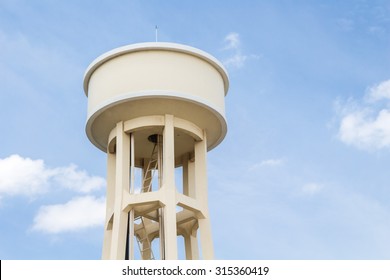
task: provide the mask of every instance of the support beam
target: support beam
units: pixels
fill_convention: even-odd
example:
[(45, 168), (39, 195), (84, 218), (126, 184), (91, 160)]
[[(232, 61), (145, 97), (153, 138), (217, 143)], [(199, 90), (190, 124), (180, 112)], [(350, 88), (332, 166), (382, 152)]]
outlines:
[(109, 228), (109, 221), (114, 208), (115, 192), (115, 179), (116, 159), (116, 155), (107, 151), (107, 176), (106, 199), (106, 211), (107, 215), (105, 223), (104, 236), (102, 256), (102, 259), (110, 259), (110, 248), (112, 247), (111, 243), (112, 239), (112, 228)]
[[(135, 159), (134, 134), (130, 134), (130, 191), (129, 189), (130, 195), (134, 195), (135, 186)], [(135, 251), (134, 242), (134, 209), (131, 209), (129, 213), (129, 221), (128, 228), (129, 226), (128, 244), (129, 260), (133, 260), (134, 258), (134, 249)]]
[(176, 219), (176, 198), (175, 175), (175, 165), (174, 142), (174, 119), (172, 115), (165, 115), (165, 125), (163, 135), (163, 182), (161, 191), (164, 193), (166, 203), (163, 209), (164, 238), (165, 242), (164, 247), (165, 259), (170, 260), (174, 260), (178, 258), (177, 234)]
[(128, 134), (124, 133), (123, 126), (123, 122), (119, 122), (116, 126), (117, 133), (116, 144), (116, 161), (115, 184), (115, 194), (114, 217), (112, 235), (110, 258), (115, 259), (124, 260), (125, 258), (127, 229), (128, 225), (128, 214), (122, 210), (123, 190), (129, 190), (129, 181), (130, 151), (130, 138)]
[(198, 242), (196, 234), (197, 232), (197, 230), (195, 229), (190, 232), (183, 235), (185, 242), (185, 247), (186, 259), (189, 260), (198, 260), (199, 258)]
[(197, 260), (199, 260), (199, 248), (197, 234), (197, 228), (193, 228), (191, 233), (189, 237), (190, 239), (191, 247), (192, 259)]
[(195, 142), (195, 166), (196, 194), (196, 198), (201, 202), (202, 206), (202, 212), (205, 217), (198, 220), (203, 259), (214, 259), (214, 253), (211, 230), (211, 227), (208, 210), (208, 194), (207, 171), (207, 142), (206, 131), (204, 133), (203, 141)]
[(187, 152), (182, 158), (183, 170), (182, 174), (183, 176), (182, 180), (183, 190), (183, 194), (187, 196), (189, 196), (189, 176), (188, 171), (189, 156)]

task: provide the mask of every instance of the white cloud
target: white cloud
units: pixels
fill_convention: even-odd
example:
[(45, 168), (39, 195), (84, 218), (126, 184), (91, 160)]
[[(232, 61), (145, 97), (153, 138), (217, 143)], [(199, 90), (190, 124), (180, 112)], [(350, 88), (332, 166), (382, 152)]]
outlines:
[(92, 196), (86, 196), (82, 197), (77, 197), (64, 204), (49, 205), (41, 207), (34, 219), (34, 223), (31, 230), (54, 234), (65, 232), (72, 232), (103, 225), (105, 217), (105, 202), (104, 198), (96, 198)]
[(369, 89), (367, 96), (368, 94), (368, 97), (369, 101), (373, 102), (378, 101), (384, 99), (390, 99), (390, 80), (388, 80), (381, 83), (370, 88)]
[(361, 149), (371, 150), (387, 148), (390, 148), (390, 109), (387, 104), (378, 109), (378, 101), (390, 99), (390, 79), (368, 89), (366, 96), (363, 99), (360, 106), (358, 102), (348, 102), (344, 105), (338, 105), (338, 112), (341, 116), (338, 135), (339, 139), (346, 144), (354, 146)]
[(224, 39), (225, 44), (223, 48), (223, 50), (230, 52), (230, 56), (226, 58), (223, 62), (226, 66), (226, 67), (241, 68), (243, 67), (248, 59), (257, 59), (261, 56), (255, 55), (251, 55), (243, 54), (241, 46), (241, 42), (239, 34), (235, 32), (230, 32), (232, 33), (227, 34)]
[(49, 179), (52, 175), (52, 171), (45, 167), (43, 160), (33, 160), (29, 158), (23, 158), (18, 155), (12, 155), (8, 157), (0, 160), (0, 194), (19, 195), (30, 195), (45, 192), (48, 186)]
[(239, 53), (237, 53), (230, 57), (225, 60), (224, 59), (224, 63), (227, 67), (232, 66), (236, 68), (241, 68), (244, 66), (246, 59), (247, 61), (247, 56), (242, 54), (238, 52)]
[(105, 179), (101, 177), (88, 175), (86, 171), (81, 170), (77, 170), (77, 166), (73, 164), (69, 165), (71, 166), (60, 168), (54, 169), (54, 180), (58, 182), (61, 185), (67, 188), (78, 192), (87, 193), (100, 189), (105, 185)]
[(317, 183), (307, 183), (302, 187), (302, 191), (303, 193), (312, 195), (317, 193), (321, 191), (323, 188), (323, 186)]
[(36, 160), (28, 158), (24, 158), (18, 155), (12, 155), (8, 157), (0, 160), (0, 195), (22, 195), (31, 196), (47, 192), (51, 186), (55, 185), (72, 190), (77, 192), (86, 193), (100, 189), (105, 186), (105, 180), (101, 177), (88, 175), (86, 171), (78, 170), (76, 165), (71, 165), (66, 167), (54, 168), (49, 168), (45, 166), (44, 161), (40, 159)]
[(284, 160), (282, 159), (266, 159), (268, 160), (264, 160), (259, 164), (262, 166), (278, 166), (283, 164), (284, 162)]
[[(32, 196), (49, 192), (51, 188), (60, 187), (76, 192), (83, 193), (89, 193), (101, 189), (105, 184), (105, 180), (101, 177), (88, 175), (86, 171), (78, 170), (77, 166), (72, 164), (66, 167), (52, 168), (48, 168), (41, 159), (35, 160), (28, 158), (24, 158), (18, 155), (12, 155), (8, 157), (0, 160), (0, 195), (17, 195)], [(82, 197), (77, 197), (64, 204), (41, 206), (34, 220), (33, 230), (50, 233), (55, 233), (80, 230), (86, 228), (103, 225), (105, 214), (105, 203), (104, 198), (96, 198), (92, 196), (86, 196)]]
[(362, 109), (362, 110), (350, 113), (342, 118), (339, 131), (340, 140), (347, 144), (349, 144), (364, 149), (373, 149), (390, 148), (390, 111), (386, 109), (381, 110), (377, 115), (371, 116), (366, 110)]
[(262, 161), (258, 163), (253, 164), (249, 169), (249, 171), (254, 171), (261, 168), (266, 167), (274, 167), (283, 165), (285, 162), (285, 160), (281, 158), (277, 159), (267, 159)]
[(240, 41), (239, 34), (234, 32), (232, 32), (227, 35), (226, 35), (224, 40), (226, 43), (224, 49), (238, 49), (240, 45), (241, 42)]

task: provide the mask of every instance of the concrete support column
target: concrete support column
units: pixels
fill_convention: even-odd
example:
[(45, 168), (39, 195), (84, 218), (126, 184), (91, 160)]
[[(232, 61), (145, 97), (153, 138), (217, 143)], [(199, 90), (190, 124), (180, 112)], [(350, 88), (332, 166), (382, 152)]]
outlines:
[(113, 213), (115, 196), (115, 174), (116, 158), (115, 154), (111, 153), (107, 150), (107, 176), (106, 199), (106, 219), (105, 224), (104, 235), (102, 255), (102, 259), (110, 259), (110, 252), (112, 236), (112, 221), (110, 221), (112, 213)]
[(189, 160), (189, 155), (187, 154), (182, 158), (183, 168), (183, 194), (188, 196), (192, 198), (196, 198), (195, 182), (195, 178), (194, 163)]
[(195, 163), (191, 161), (188, 161), (188, 196), (192, 198), (196, 198), (197, 197), (196, 194), (195, 177)]
[(116, 161), (115, 184), (115, 196), (114, 215), (111, 246), (110, 259), (116, 259), (123, 260), (125, 259), (126, 241), (128, 222), (128, 214), (122, 210), (123, 193), (125, 190), (129, 190), (130, 145), (130, 138), (128, 134), (124, 133), (123, 126), (123, 121), (116, 124)]
[(163, 179), (161, 191), (164, 193), (164, 197), (165, 205), (163, 209), (164, 237), (165, 241), (164, 248), (165, 259), (170, 260), (178, 259), (177, 233), (176, 216), (176, 198), (175, 175), (175, 165), (174, 142), (174, 117), (171, 115), (165, 115), (165, 124), (163, 134)]
[[(135, 154), (134, 133), (130, 134), (130, 194), (134, 194), (135, 184)], [(129, 213), (128, 214), (128, 228), (129, 226), (128, 244), (129, 260), (133, 260), (134, 258), (134, 252), (135, 248), (134, 243), (134, 209), (131, 209)]]
[(196, 197), (202, 204), (202, 212), (205, 217), (201, 219), (198, 219), (199, 228), (203, 259), (214, 259), (214, 253), (211, 230), (211, 225), (209, 217), (208, 208), (208, 194), (207, 171), (207, 136), (205, 130), (203, 140), (195, 143), (195, 169)]
[(183, 175), (182, 173), (183, 179), (182, 177), (183, 193), (184, 195), (189, 196), (189, 169), (188, 171), (189, 156), (190, 155), (186, 154), (182, 157), (182, 164)]
[(130, 260), (134, 260), (134, 249), (135, 251), (134, 242), (134, 211), (132, 208), (128, 214), (128, 225), (129, 229), (128, 240), (128, 259)]
[(192, 258), (194, 260), (199, 260), (199, 250), (197, 234), (197, 228), (193, 228), (191, 233), (189, 237), (190, 239), (191, 248)]
[(198, 241), (196, 236), (197, 230), (195, 229), (196, 230), (192, 230), (184, 235), (183, 235), (185, 243), (185, 247), (186, 259), (189, 260), (198, 260), (199, 258)]
[(185, 247), (186, 260), (193, 260), (192, 255), (192, 249), (191, 245), (190, 234), (186, 233), (184, 234), (183, 235)]
[[(182, 157), (183, 169), (183, 194), (190, 197), (195, 198), (195, 172), (194, 167), (195, 167), (194, 163), (189, 160), (189, 153)], [(195, 260), (199, 259), (198, 241), (196, 236), (197, 232), (197, 228), (194, 229), (187, 229), (185, 234), (183, 235), (185, 243), (185, 251), (187, 260)]]

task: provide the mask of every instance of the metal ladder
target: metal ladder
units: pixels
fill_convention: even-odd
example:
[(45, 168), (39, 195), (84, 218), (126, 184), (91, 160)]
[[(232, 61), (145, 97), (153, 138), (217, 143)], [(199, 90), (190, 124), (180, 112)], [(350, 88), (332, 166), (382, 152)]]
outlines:
[(141, 191), (142, 193), (146, 192), (150, 192), (152, 188), (152, 181), (156, 171), (157, 171), (158, 167), (158, 143), (155, 143), (153, 148), (152, 153), (145, 172), (144, 177), (142, 181), (142, 186)]
[[(154, 145), (144, 176), (142, 183), (141, 193), (151, 192), (152, 188), (152, 183), (155, 173), (158, 169), (159, 161), (159, 148), (158, 150), (159, 141), (157, 140)], [(151, 242), (148, 235), (145, 224), (145, 218), (142, 216), (140, 216), (135, 219), (135, 222), (139, 221), (140, 228), (138, 230), (139, 234), (136, 234), (136, 238), (142, 260), (146, 251), (150, 253), (150, 259), (155, 260), (151, 245)]]
[(154, 256), (151, 245), (152, 245), (150, 240), (149, 239), (146, 229), (144, 219), (142, 216), (140, 216), (136, 218), (135, 221), (140, 221), (140, 223), (139, 223), (141, 226), (139, 230), (137, 230), (143, 232), (140, 234), (136, 234), (136, 238), (139, 249), (141, 255), (141, 259), (145, 259), (143, 257), (145, 252), (150, 252), (150, 260), (154, 260), (155, 259)]

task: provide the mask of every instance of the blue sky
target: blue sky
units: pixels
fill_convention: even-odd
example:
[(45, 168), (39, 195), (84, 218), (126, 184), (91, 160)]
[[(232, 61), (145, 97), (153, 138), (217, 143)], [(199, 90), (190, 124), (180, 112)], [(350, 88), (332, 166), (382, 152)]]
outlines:
[(230, 75), (230, 88), (226, 101), (228, 133), (224, 141), (209, 153), (209, 199), (216, 259), (390, 259), (390, 2), (381, 0), (313, 1), (124, 1), (47, 1), (0, 0), (0, 259), (100, 259), (103, 233), (106, 156), (89, 142), (84, 132), (87, 100), (82, 89), (83, 74), (90, 62), (102, 53), (123, 45), (154, 40), (155, 25), (159, 25), (159, 40), (190, 45), (210, 53), (224, 63)]

